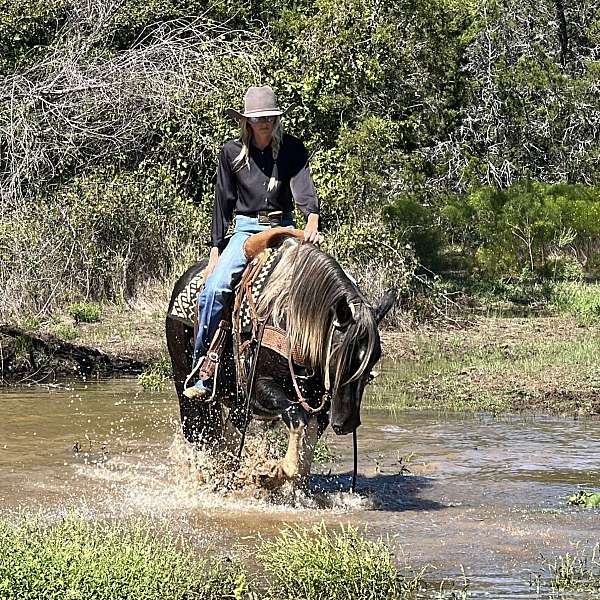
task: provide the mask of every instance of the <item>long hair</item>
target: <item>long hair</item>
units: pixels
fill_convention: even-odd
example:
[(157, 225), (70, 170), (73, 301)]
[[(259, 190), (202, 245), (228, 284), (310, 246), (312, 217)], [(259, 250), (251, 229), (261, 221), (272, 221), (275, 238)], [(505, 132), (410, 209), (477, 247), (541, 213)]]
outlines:
[[(245, 167), (249, 169), (250, 146), (253, 134), (252, 129), (247, 118), (241, 118), (241, 130), (240, 137), (242, 145), (241, 152), (233, 159), (233, 166), (236, 171)], [(271, 144), (274, 162), (273, 172), (270, 178), (267, 190), (270, 191), (274, 190), (279, 183), (277, 169), (277, 161), (284, 134), (282, 122), (280, 116), (276, 116), (273, 126), (273, 135)]]
[[(289, 239), (283, 245), (281, 257), (261, 295), (257, 307), (259, 315), (264, 316), (270, 312), (274, 325), (286, 328), (291, 348), (295, 348), (304, 363), (316, 369), (324, 370), (329, 363), (335, 364), (334, 389), (360, 378), (366, 370), (378, 340), (377, 325), (372, 311), (364, 297), (335, 260), (311, 244), (302, 244), (295, 239)], [(360, 340), (366, 339), (366, 350), (361, 362), (353, 373), (346, 373)], [(350, 316), (344, 324), (337, 321), (340, 307)], [(340, 335), (335, 336), (335, 343), (333, 335), (336, 329)]]

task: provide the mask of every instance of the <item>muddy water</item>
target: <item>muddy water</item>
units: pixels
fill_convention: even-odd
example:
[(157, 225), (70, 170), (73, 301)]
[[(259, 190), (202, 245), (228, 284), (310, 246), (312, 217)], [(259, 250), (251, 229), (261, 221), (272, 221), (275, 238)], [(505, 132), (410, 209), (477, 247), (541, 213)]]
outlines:
[(4, 513), (22, 509), (56, 516), (75, 509), (99, 518), (121, 518), (142, 514), (171, 523), (202, 548), (239, 552), (239, 545), (253, 545), (258, 534), (274, 535), (284, 523), (315, 523), (367, 525), (367, 536), (385, 536), (399, 560), (418, 566), (430, 565), (433, 579), (458, 578), (462, 565), (471, 583), (470, 597), (537, 597), (528, 583), (531, 573), (540, 572), (541, 555), (548, 558), (573, 549), (573, 544), (600, 541), (600, 513), (567, 507), (564, 499), (578, 487), (600, 488), (600, 421), (536, 418), (494, 418), (484, 415), (471, 417), (418, 412), (385, 413), (365, 410), (359, 438), (360, 458), (357, 496), (346, 493), (351, 467), (351, 438), (327, 436), (336, 457), (334, 464), (316, 466), (311, 495), (268, 500), (254, 491), (225, 497), (199, 485), (189, 466), (189, 451), (177, 434), (178, 412), (174, 393), (144, 393), (134, 380), (115, 380), (49, 388), (38, 387), (0, 392), (0, 502)]

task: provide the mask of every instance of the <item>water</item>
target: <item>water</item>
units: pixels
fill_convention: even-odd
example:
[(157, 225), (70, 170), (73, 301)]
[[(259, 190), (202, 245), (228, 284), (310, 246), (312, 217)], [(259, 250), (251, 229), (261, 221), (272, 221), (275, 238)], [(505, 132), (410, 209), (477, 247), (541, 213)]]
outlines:
[(592, 544), (600, 540), (599, 512), (567, 507), (565, 498), (579, 487), (600, 488), (600, 422), (593, 420), (569, 420), (553, 418), (499, 418), (405, 411), (393, 414), (363, 410), (363, 425), (359, 431), (359, 474), (357, 495), (347, 493), (351, 470), (351, 437), (327, 436), (337, 460), (331, 465), (317, 465), (311, 483), (313, 494), (274, 501), (253, 489), (224, 496), (199, 483), (186, 446), (177, 433), (178, 408), (174, 392), (144, 393), (134, 380), (113, 380), (47, 388), (37, 387), (1, 391), (0, 454), (0, 501), (4, 514), (18, 510), (39, 511), (51, 517), (75, 510), (100, 518), (124, 518), (141, 514), (167, 522), (188, 535), (198, 547), (238, 553), (240, 545), (254, 545), (258, 535), (270, 536), (287, 523), (314, 523), (366, 525), (368, 537), (385, 537), (399, 561), (418, 566), (429, 565), (434, 580), (459, 579), (462, 567), (471, 582), (471, 597), (536, 597), (528, 583), (531, 573), (541, 573), (541, 555), (550, 558), (574, 549), (574, 543)]

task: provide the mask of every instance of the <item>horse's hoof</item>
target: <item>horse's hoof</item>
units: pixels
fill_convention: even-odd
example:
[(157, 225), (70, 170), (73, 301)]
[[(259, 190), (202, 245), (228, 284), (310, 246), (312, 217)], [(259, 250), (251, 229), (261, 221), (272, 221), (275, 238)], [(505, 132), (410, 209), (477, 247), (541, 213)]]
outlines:
[(290, 479), (285, 472), (281, 464), (279, 463), (267, 463), (263, 468), (262, 472), (258, 473), (258, 482), (261, 487), (268, 489), (275, 489), (282, 486), (287, 481)]

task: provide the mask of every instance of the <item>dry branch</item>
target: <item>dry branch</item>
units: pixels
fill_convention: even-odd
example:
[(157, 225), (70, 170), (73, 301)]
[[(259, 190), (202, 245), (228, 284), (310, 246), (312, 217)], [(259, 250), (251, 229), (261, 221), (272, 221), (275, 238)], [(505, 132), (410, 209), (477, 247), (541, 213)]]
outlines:
[(69, 19), (41, 60), (24, 72), (5, 77), (0, 82), (0, 151), (0, 196), (4, 203), (30, 197), (62, 173), (77, 171), (113, 159), (144, 152), (160, 124), (176, 111), (198, 97), (208, 98), (225, 90), (238, 88), (243, 75), (251, 77), (258, 70), (253, 58), (257, 39), (214, 24), (202, 16), (190, 21), (172, 21), (152, 27), (129, 49), (116, 53), (109, 47), (110, 19), (118, 4), (89, 0), (81, 4), (73, 4)]

